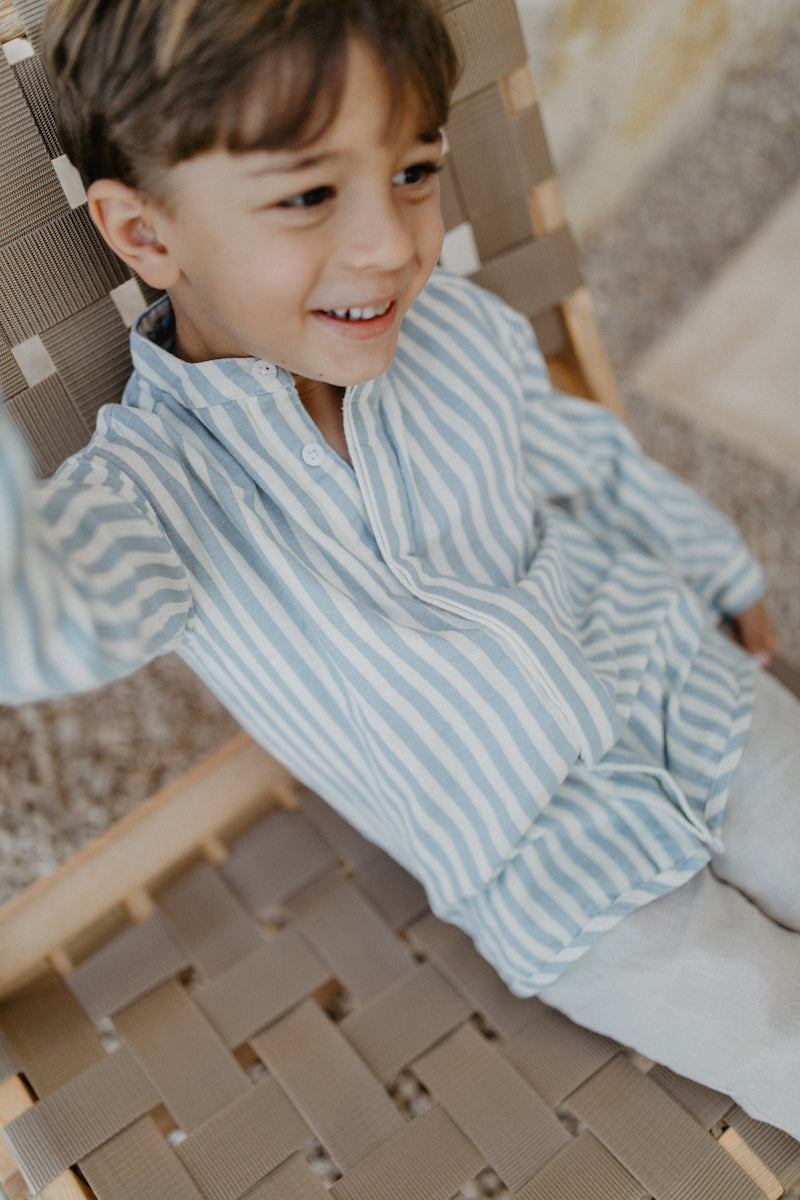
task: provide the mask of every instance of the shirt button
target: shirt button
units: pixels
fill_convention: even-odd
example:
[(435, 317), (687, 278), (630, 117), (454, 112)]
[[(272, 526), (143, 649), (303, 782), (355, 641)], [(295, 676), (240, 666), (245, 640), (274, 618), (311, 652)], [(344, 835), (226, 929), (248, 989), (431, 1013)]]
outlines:
[(263, 380), (274, 380), (277, 376), (277, 368), (275, 364), (265, 361), (259, 361), (253, 366), (254, 374), (259, 378)]
[(326, 456), (325, 451), (322, 446), (317, 443), (309, 443), (303, 446), (302, 453), (302, 458), (307, 465), (313, 467), (319, 467), (325, 460)]

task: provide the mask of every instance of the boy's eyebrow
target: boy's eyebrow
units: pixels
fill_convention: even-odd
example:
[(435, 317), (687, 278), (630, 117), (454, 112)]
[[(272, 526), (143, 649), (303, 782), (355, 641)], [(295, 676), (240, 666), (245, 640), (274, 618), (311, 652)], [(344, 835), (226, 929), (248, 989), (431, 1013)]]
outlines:
[(309, 168), (340, 156), (340, 152), (321, 152), (314, 154), (308, 154), (300, 158), (288, 160), (282, 163), (264, 162), (254, 167), (246, 173), (254, 179), (266, 174), (294, 172)]
[[(267, 174), (287, 173), (301, 171), (344, 156), (344, 151), (333, 150), (312, 153), (281, 163), (265, 162), (255, 166), (247, 172), (248, 176), (255, 179)], [(423, 130), (417, 136), (417, 141), (423, 145), (434, 145), (442, 139), (442, 130), (438, 128), (434, 130)]]

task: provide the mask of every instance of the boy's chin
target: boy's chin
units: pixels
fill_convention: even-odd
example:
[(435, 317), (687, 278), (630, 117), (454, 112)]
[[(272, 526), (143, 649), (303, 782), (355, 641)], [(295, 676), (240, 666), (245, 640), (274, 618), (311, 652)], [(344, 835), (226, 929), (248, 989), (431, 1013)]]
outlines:
[(390, 357), (384, 364), (376, 364), (359, 372), (353, 371), (345, 373), (331, 373), (331, 377), (327, 378), (324, 382), (334, 389), (342, 390), (367, 384), (381, 377), (390, 366), (392, 360)]

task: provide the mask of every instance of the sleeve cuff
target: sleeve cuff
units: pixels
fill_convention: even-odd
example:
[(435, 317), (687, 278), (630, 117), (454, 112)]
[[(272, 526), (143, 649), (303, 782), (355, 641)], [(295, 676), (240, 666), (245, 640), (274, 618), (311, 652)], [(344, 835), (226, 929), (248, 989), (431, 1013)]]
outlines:
[(762, 568), (744, 546), (726, 574), (729, 580), (721, 586), (714, 597), (713, 604), (722, 617), (735, 617), (763, 597), (766, 590), (766, 578)]

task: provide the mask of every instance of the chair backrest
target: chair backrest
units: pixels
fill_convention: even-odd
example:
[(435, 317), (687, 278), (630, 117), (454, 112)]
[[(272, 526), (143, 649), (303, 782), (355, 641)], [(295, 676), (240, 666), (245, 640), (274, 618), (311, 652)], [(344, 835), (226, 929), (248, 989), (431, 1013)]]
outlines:
[[(45, 0), (0, 0), (0, 27), (5, 53), (0, 54), (0, 392), (6, 409), (32, 445), (40, 475), (48, 474), (90, 438), (99, 406), (118, 400), (130, 370), (127, 330), (153, 296), (107, 248), (89, 220), (83, 189), (59, 143), (52, 115), (50, 90), (38, 50)], [(526, 65), (526, 50), (514, 0), (445, 0), (443, 7), (464, 67), (447, 130), (449, 151), (441, 185), (447, 236), (444, 261), (500, 294), (530, 317), (558, 382), (620, 410), (617, 394), (581, 279), (575, 245), (566, 224), (534, 90)]]

